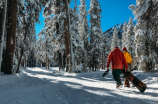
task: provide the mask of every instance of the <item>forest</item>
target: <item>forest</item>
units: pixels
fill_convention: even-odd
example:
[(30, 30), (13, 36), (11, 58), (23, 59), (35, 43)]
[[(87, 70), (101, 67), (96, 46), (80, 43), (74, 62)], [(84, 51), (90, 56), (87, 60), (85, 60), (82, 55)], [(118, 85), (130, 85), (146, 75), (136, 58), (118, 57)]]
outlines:
[[(158, 100), (158, 0), (136, 0), (134, 5), (132, 0), (0, 0), (0, 104), (157, 104)], [(43, 24), (40, 28), (36, 28), (38, 24)], [(110, 19), (107, 18), (109, 15)]]
[[(0, 66), (1, 72), (4, 72), (4, 74), (13, 74), (18, 73), (20, 68), (25, 67), (40, 67), (44, 66), (48, 69), (53, 66), (58, 66), (60, 71), (73, 72), (78, 73), (84, 71), (96, 71), (101, 69), (106, 70), (106, 60), (109, 53), (116, 45), (119, 45), (119, 48), (127, 47), (128, 50), (132, 57), (134, 62), (133, 67), (137, 66), (138, 70), (146, 72), (157, 70), (158, 66), (158, 41), (157, 28), (158, 18), (157, 20), (158, 0), (136, 0), (136, 5), (130, 5), (129, 7), (135, 16), (136, 24), (130, 16), (129, 21), (120, 26), (117, 25), (108, 30), (103, 32), (101, 28), (101, 14), (102, 10), (100, 4), (98, 0), (91, 0), (90, 7), (88, 11), (86, 9), (86, 0), (80, 0), (81, 5), (77, 6), (77, 0), (75, 0), (74, 8), (70, 8), (71, 0), (1, 0), (0, 4)], [(43, 12), (45, 25), (39, 34), (37, 39), (36, 33), (35, 26), (36, 23), (40, 23), (39, 14), (42, 10)], [(87, 20), (87, 15), (90, 15), (90, 21)]]

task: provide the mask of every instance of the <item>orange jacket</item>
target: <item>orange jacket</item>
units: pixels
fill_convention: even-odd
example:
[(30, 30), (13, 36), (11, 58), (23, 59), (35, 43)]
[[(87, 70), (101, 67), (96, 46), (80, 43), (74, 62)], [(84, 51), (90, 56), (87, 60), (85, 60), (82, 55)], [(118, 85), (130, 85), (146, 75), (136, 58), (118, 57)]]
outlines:
[(116, 47), (117, 48), (113, 48), (115, 49), (109, 53), (107, 61), (107, 69), (109, 69), (110, 63), (112, 60), (112, 67), (113, 71), (115, 69), (124, 69), (124, 65), (127, 70), (128, 68), (128, 67), (127, 63), (123, 54), (120, 50), (120, 49)]
[(123, 52), (124, 55), (127, 63), (132, 63), (132, 59), (130, 54), (127, 52)]

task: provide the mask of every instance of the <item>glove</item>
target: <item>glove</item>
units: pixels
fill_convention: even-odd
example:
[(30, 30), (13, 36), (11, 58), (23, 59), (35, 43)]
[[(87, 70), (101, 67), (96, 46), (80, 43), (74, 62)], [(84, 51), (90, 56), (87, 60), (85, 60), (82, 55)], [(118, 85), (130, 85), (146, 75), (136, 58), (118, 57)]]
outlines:
[(126, 68), (125, 71), (124, 75), (125, 77), (129, 75), (129, 72)]
[(107, 75), (109, 71), (109, 69), (106, 69), (108, 70), (104, 72), (102, 76), (102, 77), (106, 77), (104, 76)]

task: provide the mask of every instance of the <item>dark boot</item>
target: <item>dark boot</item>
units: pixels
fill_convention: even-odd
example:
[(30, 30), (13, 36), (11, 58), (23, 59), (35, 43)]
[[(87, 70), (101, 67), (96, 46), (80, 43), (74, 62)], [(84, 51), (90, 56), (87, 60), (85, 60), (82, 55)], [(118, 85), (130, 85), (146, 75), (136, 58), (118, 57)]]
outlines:
[(124, 81), (124, 87), (128, 87), (129, 88), (130, 87), (129, 80), (125, 78)]

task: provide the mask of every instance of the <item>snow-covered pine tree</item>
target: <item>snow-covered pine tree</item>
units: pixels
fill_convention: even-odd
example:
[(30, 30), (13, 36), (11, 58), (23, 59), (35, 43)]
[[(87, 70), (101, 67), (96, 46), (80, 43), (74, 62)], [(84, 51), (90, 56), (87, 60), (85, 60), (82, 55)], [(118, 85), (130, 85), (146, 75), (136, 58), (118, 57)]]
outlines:
[[(158, 38), (157, 34), (158, 32), (158, 28), (157, 30), (158, 22), (157, 16), (158, 6), (158, 1), (156, 0), (152, 0), (151, 4), (152, 2), (152, 14), (151, 18), (152, 18), (150, 22), (151, 23), (150, 26), (151, 30), (150, 28), (152, 35), (151, 35), (153, 38), (152, 37), (153, 41), (151, 44), (151, 46), (152, 52), (154, 50), (156, 54), (152, 53), (154, 55), (150, 55), (152, 60), (153, 60), (153, 65), (152, 65), (154, 70), (156, 70), (158, 67), (158, 63), (157, 65), (158, 61), (158, 55), (157, 57), (158, 53), (158, 44), (157, 46)], [(156, 41), (156, 46), (155, 44)]]
[[(63, 1), (55, 0), (53, 2), (49, 2), (47, 6), (44, 11), (45, 19), (46, 17), (45, 21), (46, 33), (50, 34), (52, 36), (52, 40), (54, 40), (55, 41), (51, 43), (56, 46), (56, 52), (59, 52), (58, 58), (59, 60), (59, 64), (61, 67), (59, 66), (59, 71), (60, 69), (64, 70), (64, 61), (65, 57), (64, 53), (66, 53), (66, 71), (74, 72), (74, 71), (79, 68), (77, 67), (80, 63), (80, 66), (82, 66), (81, 60), (83, 52), (83, 44), (81, 40), (80, 39), (78, 29), (78, 23), (79, 19), (77, 11), (74, 10), (69, 8), (69, 1), (67, 0)], [(70, 37), (71, 35), (71, 39)], [(78, 50), (80, 51), (77, 51)], [(60, 61), (61, 60), (63, 61)], [(71, 60), (73, 61), (70, 61)], [(61, 63), (63, 64), (60, 64)]]
[[(42, 50), (43, 52), (42, 48), (42, 44), (43, 38), (42, 40), (42, 35), (43, 34), (38, 34), (39, 39), (36, 41), (36, 46), (35, 51), (36, 55), (35, 53), (36, 61), (39, 62), (40, 62), (40, 66), (42, 67), (42, 57), (43, 59), (42, 54)], [(41, 33), (43, 31), (39, 32)]]
[(118, 36), (118, 32), (116, 28), (116, 25), (114, 28), (113, 38), (112, 39), (111, 49), (112, 51), (115, 47), (119, 47), (120, 49), (120, 42)]
[(70, 42), (71, 40), (71, 54), (72, 68), (72, 72), (79, 72), (83, 70), (83, 66), (82, 62), (84, 54), (84, 45), (80, 38), (79, 33), (78, 27), (79, 17), (77, 11), (74, 11), (74, 10), (70, 8), (69, 10), (70, 20), (70, 30), (69, 28), (70, 33), (69, 31), (71, 38)]
[(102, 37), (102, 41), (101, 45), (102, 49), (102, 69), (105, 70), (106, 56), (107, 51), (108, 53), (109, 46), (108, 41), (108, 37), (106, 35), (102, 34), (103, 36)]
[[(30, 22), (29, 27), (30, 28), (28, 33), (32, 34), (33, 36), (25, 40), (28, 40), (29, 45), (26, 45), (30, 47), (32, 46), (32, 42), (35, 41), (35, 22), (38, 22), (39, 20), (39, 13), (42, 9), (42, 7), (49, 1), (47, 0), (17, 0), (9, 0), (9, 1), (5, 0), (1, 0), (0, 3), (0, 9), (5, 9), (1, 7), (3, 5), (6, 3), (7, 3), (7, 7), (6, 5), (8, 12), (7, 10), (7, 15), (8, 15), (6, 20), (7, 20), (5, 24), (6, 24), (6, 34), (5, 39), (6, 37), (6, 44), (4, 41), (4, 47), (7, 49), (4, 49), (3, 65), (4, 73), (9, 74), (13, 74), (14, 70), (13, 66), (18, 63), (17, 62), (18, 60), (21, 65), (21, 63), (19, 59), (21, 59), (19, 56), (20, 53), (21, 55), (21, 44), (19, 44), (21, 40), (20, 41), (19, 35), (25, 34), (26, 33), (22, 33), (23, 31), (23, 27), (27, 26), (27, 25), (28, 24), (24, 24), (23, 19), (24, 21), (23, 17), (25, 17), (27, 12), (30, 17), (30, 13), (32, 17), (29, 22)], [(22, 26), (22, 28), (20, 28), (18, 27)], [(26, 32), (28, 28), (25, 30)], [(20, 25), (20, 26), (17, 25), (21, 24)], [(8, 1), (6, 2), (4, 1)], [(19, 30), (21, 29), (21, 31)], [(15, 47), (16, 45), (16, 49)], [(4, 28), (3, 29), (4, 31)], [(23, 39), (23, 36), (22, 37)]]
[(81, 17), (80, 21), (79, 30), (80, 36), (82, 40), (84, 43), (85, 45), (87, 43), (88, 39), (89, 26), (88, 25), (87, 14), (88, 14), (86, 10), (87, 5), (86, 7), (86, 1), (84, 0), (80, 0), (81, 4), (79, 7), (79, 9)]
[(28, 62), (26, 63), (30, 66), (34, 66), (36, 62), (35, 59), (35, 55), (34, 57), (35, 53), (35, 46), (34, 44), (36, 43), (35, 28), (35, 23), (38, 23), (39, 21), (39, 14), (41, 11), (44, 6), (45, 8), (46, 3), (50, 0), (26, 0), (26, 2), (24, 2), (26, 7), (27, 7), (28, 10), (26, 11), (30, 11), (29, 14), (33, 17), (28, 19), (30, 23), (28, 23), (28, 27), (31, 28), (27, 33), (27, 37), (28, 37), (30, 41), (26, 41), (29, 43), (25, 48), (26, 48), (25, 51), (24, 56), (28, 56), (23, 59), (28, 59), (24, 62)]
[(133, 58), (135, 55), (135, 46), (134, 41), (135, 35), (133, 30), (134, 28), (134, 24), (131, 17), (130, 17), (127, 27), (126, 37), (125, 40), (126, 38), (126, 43), (127, 45), (126, 46), (128, 51), (131, 55)]
[(101, 19), (100, 21), (101, 16), (100, 12), (102, 11), (99, 3), (97, 0), (91, 0), (90, 5), (89, 13), (90, 15), (90, 21), (91, 25), (90, 30), (91, 31), (90, 36), (91, 50), (91, 54), (92, 56), (90, 60), (91, 61), (93, 70), (95, 69), (95, 70), (100, 68), (101, 58), (101, 42), (102, 38), (101, 35), (102, 37), (101, 26)]
[[(144, 71), (148, 72), (153, 69), (153, 67), (156, 62), (157, 58), (157, 54), (155, 50), (156, 50), (155, 46), (156, 46), (155, 38), (156, 38), (153, 31), (152, 24), (154, 19), (152, 19), (155, 14), (151, 12), (154, 8), (155, 7), (153, 6), (158, 7), (155, 5), (157, 1), (149, 0), (137, 0), (136, 3), (136, 5), (131, 5), (129, 8), (133, 10), (133, 14), (135, 15), (135, 19), (137, 19), (137, 23), (135, 27), (134, 28), (135, 34), (136, 52), (136, 56), (138, 56), (140, 60), (140, 65), (139, 69), (142, 70), (146, 70)], [(151, 15), (152, 14), (154, 15)]]
[[(39, 22), (39, 13), (44, 5), (42, 1), (36, 2), (38, 1), (30, 0), (26, 0), (26, 2), (25, 2), (22, 0), (18, 2), (19, 6), (18, 17), (18, 25), (17, 32), (18, 32), (16, 37), (18, 38), (17, 41), (16, 47), (17, 54), (16, 54), (18, 61), (17, 71), (16, 72), (18, 73), (21, 62), (25, 60), (23, 59), (29, 59), (24, 62), (28, 61), (28, 65), (31, 66), (35, 66), (33, 65), (35, 62), (34, 56), (35, 48), (34, 50), (35, 46), (34, 45), (36, 41), (35, 30), (35, 23)], [(25, 57), (23, 56), (27, 56), (27, 58)]]
[[(52, 45), (56, 46), (56, 49), (54, 50), (54, 54), (56, 54), (54, 58), (56, 59), (54, 60), (59, 62), (59, 70), (60, 70), (64, 71), (65, 63), (65, 52), (68, 56), (69, 52), (69, 46), (66, 47), (68, 48), (66, 52), (66, 49), (65, 44), (67, 44), (68, 45), (69, 41), (68, 43), (69, 37), (65, 36), (65, 33), (67, 36), (66, 24), (67, 24), (65, 20), (66, 20), (65, 6), (65, 2), (67, 1), (59, 0), (54, 0), (52, 1), (51, 1), (47, 4), (45, 10), (44, 8), (45, 25), (46, 30), (46, 34), (50, 34), (51, 36), (52, 41), (51, 42)], [(68, 58), (66, 59), (67, 61), (68, 63)], [(66, 43), (65, 41), (66, 39)], [(67, 55), (66, 57), (68, 57)]]
[(123, 27), (122, 40), (122, 47), (126, 47), (127, 43), (126, 38), (127, 26), (127, 22), (125, 21), (124, 25), (123, 23)]
[(108, 55), (110, 53), (111, 50), (111, 42), (113, 42), (111, 41), (111, 37), (105, 34), (103, 35), (103, 45), (102, 45), (103, 47), (102, 48), (103, 48), (103, 53), (105, 51), (105, 60), (104, 60), (104, 58), (103, 58), (103, 62), (105, 61), (105, 63), (103, 63), (103, 69), (106, 69), (104, 68), (105, 67), (106, 59), (107, 59)]
[(88, 47), (89, 43), (88, 45), (89, 41), (88, 43), (89, 29), (87, 17), (87, 13), (88, 14), (86, 10), (87, 5), (86, 7), (86, 1), (84, 0), (80, 0), (81, 4), (79, 7), (79, 9), (81, 17), (79, 25), (79, 32), (82, 42), (83, 40), (84, 46), (84, 50), (83, 65), (83, 69), (86, 70), (87, 68), (86, 69), (88, 62), (88, 57), (86, 56), (90, 55), (88, 53), (89, 49), (88, 51)]
[(50, 63), (49, 65), (50, 61), (52, 61), (53, 55), (54, 57), (53, 50), (54, 46), (52, 45), (51, 44), (51, 39), (48, 33), (47, 35), (46, 33), (43, 29), (44, 35), (44, 40), (42, 42), (42, 48), (43, 60), (42, 61), (46, 63), (46, 69), (50, 70), (49, 69)]

